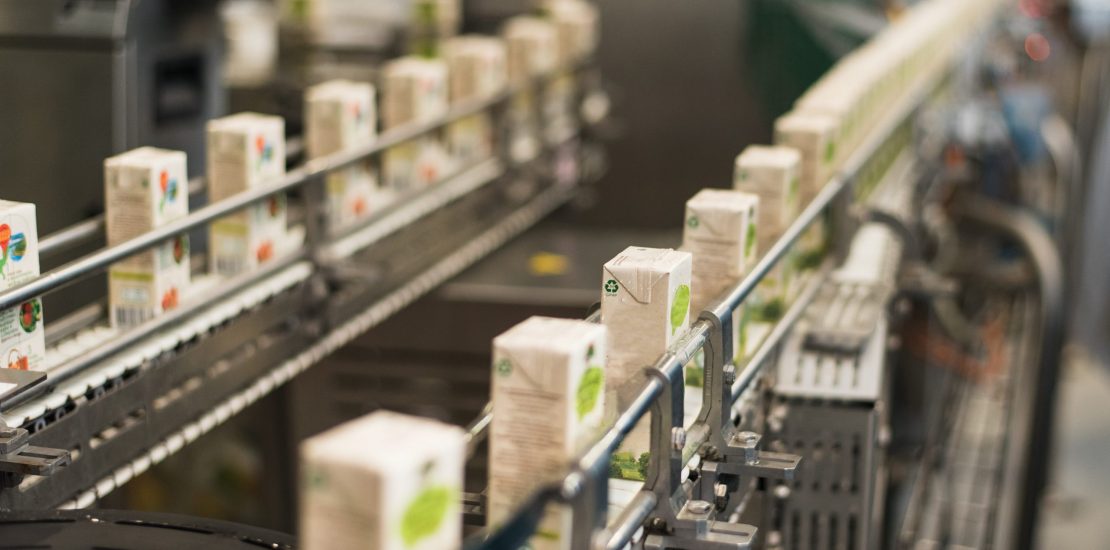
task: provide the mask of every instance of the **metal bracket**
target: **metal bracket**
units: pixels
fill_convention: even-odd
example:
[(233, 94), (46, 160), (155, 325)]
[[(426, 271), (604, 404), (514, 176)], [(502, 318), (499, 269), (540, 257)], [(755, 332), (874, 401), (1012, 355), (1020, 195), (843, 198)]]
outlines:
[(3, 475), (0, 486), (13, 486), (18, 484), (24, 475), (49, 476), (59, 468), (68, 465), (71, 459), (69, 451), (33, 446), (29, 445), (29, 434), (26, 430), (19, 428), (12, 429), (0, 427), (0, 471)]
[(651, 533), (645, 538), (644, 549), (651, 550), (740, 550), (751, 548), (757, 530), (755, 526), (714, 520), (717, 513), (715, 506), (709, 502), (701, 500), (689, 500), (676, 515), (676, 521), (683, 528)]

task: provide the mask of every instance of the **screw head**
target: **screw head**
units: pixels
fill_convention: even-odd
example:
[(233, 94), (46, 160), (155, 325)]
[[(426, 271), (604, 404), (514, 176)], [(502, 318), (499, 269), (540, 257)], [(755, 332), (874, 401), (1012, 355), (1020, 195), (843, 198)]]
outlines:
[(692, 500), (687, 503), (687, 509), (692, 513), (701, 515), (702, 514), (708, 514), (712, 509), (712, 504), (706, 501), (698, 500)]
[(676, 427), (672, 429), (672, 442), (673, 446), (676, 451), (681, 451), (684, 449), (686, 442), (686, 430), (680, 427)]

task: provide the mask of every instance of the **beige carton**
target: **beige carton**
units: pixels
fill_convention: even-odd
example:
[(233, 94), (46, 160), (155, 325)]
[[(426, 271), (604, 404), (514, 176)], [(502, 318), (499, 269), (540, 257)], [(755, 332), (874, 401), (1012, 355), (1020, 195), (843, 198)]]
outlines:
[[(543, 483), (555, 481), (581, 451), (585, 449), (599, 433), (604, 415), (606, 339), (606, 326), (578, 320), (532, 317), (495, 338), (493, 344), (492, 398), (494, 415), (490, 430), (488, 515), (490, 526), (495, 528), (512, 517), (514, 513)], [(570, 548), (571, 510), (561, 506), (550, 506), (529, 543), (534, 550), (565, 550)]]
[[(617, 406), (610, 410), (618, 410), (628, 406), (637, 385), (628, 381), (642, 378), (642, 369), (653, 364), (676, 341), (688, 332), (690, 319), (691, 279), (691, 255), (687, 252), (664, 249), (629, 247), (605, 264), (603, 269), (601, 310), (602, 322), (609, 330), (609, 349), (607, 363), (607, 401)], [(625, 440), (620, 452), (613, 454), (617, 477), (641, 480), (650, 447), (649, 423), (645, 417)]]
[(775, 141), (777, 145), (790, 147), (797, 150), (801, 156), (801, 194), (802, 204), (806, 205), (820, 190), (832, 175), (836, 167), (835, 162), (838, 157), (838, 143), (834, 140), (838, 132), (837, 120), (829, 115), (793, 111), (778, 118), (775, 124)]
[(300, 547), (307, 550), (453, 550), (461, 547), (461, 496), (465, 458), (464, 434), (461, 429), (432, 420), (383, 411), (379, 411), (329, 430), (305, 441), (300, 448), (301, 468)]
[[(36, 213), (35, 204), (0, 200), (0, 291), (6, 291), (26, 283), (38, 277), (40, 273)], [(42, 370), (44, 366), (45, 347), (41, 300), (34, 298), (17, 306), (0, 312), (0, 349), (4, 367), (22, 370)]]
[[(757, 220), (762, 207), (758, 196), (745, 192), (714, 189), (703, 189), (686, 202), (686, 214), (682, 248), (693, 255), (691, 310), (696, 313), (708, 307), (713, 301), (739, 282), (758, 260)], [(735, 356), (745, 356), (746, 334), (742, 306), (734, 312), (732, 337)]]
[[(749, 146), (736, 159), (734, 178), (734, 188), (757, 195), (761, 201), (758, 213), (758, 249), (763, 251), (769, 250), (799, 214), (799, 195), (801, 154), (793, 148), (778, 146)], [(787, 257), (779, 261), (769, 274), (761, 281), (758, 295), (748, 299), (752, 307), (745, 310), (745, 320), (767, 317), (758, 309), (774, 301), (780, 302), (788, 298), (795, 281), (796, 268), (793, 253), (788, 253)], [(770, 305), (780, 309), (782, 304)], [(749, 343), (755, 339), (748, 338)]]
[[(449, 71), (449, 98), (452, 105), (489, 98), (502, 91), (507, 81), (505, 44), (498, 38), (474, 35), (466, 35), (451, 39), (445, 46), (445, 56)], [(493, 123), (488, 113), (480, 113), (459, 120), (446, 127), (447, 145), (453, 161), (460, 168), (492, 156)]]
[[(372, 143), (376, 133), (375, 89), (371, 84), (344, 80), (333, 80), (308, 88), (305, 98), (305, 121), (307, 155), (310, 160)], [(328, 224), (333, 229), (347, 226), (368, 215), (384, 199), (378, 191), (373, 172), (368, 162), (361, 162), (328, 174), (326, 183), (327, 215)]]
[(546, 3), (545, 7), (556, 27), (557, 59), (559, 65), (566, 67), (593, 53), (598, 43), (600, 17), (596, 6), (581, 0), (554, 0)]
[(553, 23), (542, 18), (530, 16), (517, 16), (512, 18), (505, 24), (502, 34), (507, 46), (507, 67), (509, 81), (515, 84), (525, 84), (530, 78), (546, 74), (556, 67), (558, 60), (558, 48), (556, 27)]
[[(410, 56), (390, 61), (383, 70), (383, 129), (388, 130), (407, 124), (425, 122), (444, 116), (448, 109), (448, 71), (446, 62), (441, 59), (431, 59)], [(446, 152), (437, 138), (425, 136), (392, 147), (383, 153), (383, 188), (391, 192), (404, 192), (430, 185), (442, 178), (449, 169), (449, 160)]]
[[(207, 125), (207, 165), (209, 202), (215, 202), (256, 187), (272, 183), (285, 174), (284, 121), (281, 117), (254, 113), (240, 113), (211, 121)], [(209, 255), (212, 272), (222, 275), (233, 275), (254, 269), (272, 258), (277, 250), (283, 248), (286, 236), (287, 208), (284, 193), (247, 208), (241, 212), (216, 221), (210, 227)]]
[[(168, 223), (188, 215), (188, 183), (185, 152), (142, 147), (105, 160), (105, 208), (107, 245), (114, 246), (142, 235)], [(176, 307), (190, 282), (190, 250), (188, 234), (178, 236), (147, 251), (112, 265), (109, 269), (109, 317), (113, 327), (129, 327), (142, 323)]]
[(787, 147), (754, 145), (747, 147), (735, 160), (734, 189), (759, 196), (760, 206), (758, 213), (758, 248), (765, 251), (770, 248), (797, 216), (799, 211), (800, 173), (801, 156), (797, 150)]
[(542, 109), (544, 119), (551, 121), (559, 120), (557, 115), (564, 107), (565, 94), (559, 92), (558, 86), (554, 93), (545, 94), (548, 101), (543, 105), (537, 105), (533, 84), (533, 78), (549, 74), (556, 68), (558, 59), (556, 26), (549, 20), (531, 16), (518, 16), (512, 18), (504, 25), (502, 34), (507, 46), (507, 66), (509, 81), (516, 86), (526, 86), (525, 90), (513, 98), (510, 111), (509, 151), (514, 160), (527, 160), (533, 158), (539, 151), (543, 129), (554, 131), (554, 127), (535, 115), (538, 109)]

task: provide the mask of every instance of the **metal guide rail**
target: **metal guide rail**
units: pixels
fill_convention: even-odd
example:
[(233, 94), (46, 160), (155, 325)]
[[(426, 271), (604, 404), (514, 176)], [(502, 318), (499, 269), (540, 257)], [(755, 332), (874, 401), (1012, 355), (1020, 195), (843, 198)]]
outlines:
[[(896, 103), (754, 267), (737, 285), (701, 313), (687, 335), (644, 371), (645, 377), (629, 406), (620, 412), (612, 426), (572, 464), (562, 481), (542, 487), (519, 508), (514, 518), (494, 530), (487, 529), (468, 539), (467, 549), (520, 547), (534, 533), (546, 504), (556, 502), (572, 506), (575, 528), (571, 536), (573, 548), (623, 549), (640, 532), (645, 548), (723, 549), (749, 547), (755, 539), (757, 527), (728, 520), (745, 502), (748, 486), (757, 479), (791, 479), (801, 459), (796, 456), (760, 450), (760, 434), (738, 428), (733, 405), (756, 385), (787, 334), (816, 295), (830, 269), (827, 261), (816, 273), (746, 363), (734, 366), (731, 334), (733, 314), (807, 230), (828, 215), (833, 233), (829, 242), (846, 243), (855, 231), (853, 201), (863, 202), (871, 189), (856, 189), (857, 181), (874, 175), (880, 163), (884, 173), (896, 155), (888, 147), (893, 140), (908, 145), (903, 138), (918, 109), (946, 82), (947, 74), (939, 74)], [(614, 522), (608, 522), (608, 468), (611, 455), (636, 424), (651, 412), (651, 461), (646, 482)], [(700, 354), (705, 354), (704, 401), (696, 422), (686, 429), (683, 424), (684, 366)], [(489, 406), (469, 427), (469, 451), (485, 438), (493, 413)], [(730, 484), (715, 482), (730, 477)], [(695, 480), (691, 470), (701, 471)]]
[[(196, 210), (185, 218), (121, 244), (93, 252), (0, 295), (0, 308), (58, 289), (103, 270), (115, 262), (276, 194), (300, 188), (306, 205), (306, 246), (288, 252), (256, 271), (223, 280), (200, 277), (196, 296), (164, 315), (122, 332), (101, 324), (81, 330), (81, 326), (98, 320), (103, 307), (95, 304), (57, 323), (66, 333), (48, 353), (56, 357), (46, 380), (20, 371), (0, 372), (0, 428), (10, 427), (0, 435), (0, 510), (87, 505), (193, 440), (476, 261), (572, 198), (580, 182), (591, 177), (580, 169), (576, 179), (556, 179), (549, 165), (559, 156), (579, 156), (589, 143), (588, 125), (572, 112), (575, 131), (539, 137), (540, 149), (528, 159), (508, 155), (508, 101), (520, 93), (546, 94), (546, 83), (558, 70), (488, 98), (455, 106), (441, 119), (388, 130), (371, 144), (309, 162), (272, 183)], [(488, 109), (499, 123), (494, 158), (460, 168), (430, 187), (404, 192), (386, 209), (353, 226), (330, 232), (324, 229), (323, 186), (327, 173), (443, 128), (454, 121)], [(345, 271), (371, 271), (360, 263), (370, 250), (403, 248), (409, 234), (439, 230), (452, 226), (436, 253), (418, 254), (391, 278), (348, 280)], [(42, 239), (54, 251), (98, 236), (103, 220), (92, 219)], [(23, 464), (28, 448), (42, 457), (33, 467)], [(589, 77), (589, 60), (569, 69)], [(507, 193), (508, 187), (518, 188), (527, 181), (528, 194)], [(541, 101), (535, 102), (537, 120), (542, 120)], [(486, 215), (473, 216), (476, 207)]]

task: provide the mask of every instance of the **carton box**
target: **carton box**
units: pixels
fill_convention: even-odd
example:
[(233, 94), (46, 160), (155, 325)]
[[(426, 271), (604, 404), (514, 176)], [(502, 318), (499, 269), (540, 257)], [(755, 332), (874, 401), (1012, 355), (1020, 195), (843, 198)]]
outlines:
[[(507, 82), (505, 45), (500, 39), (474, 35), (455, 37), (446, 43), (445, 52), (449, 76), (449, 99), (452, 105), (491, 97), (503, 90)], [(453, 161), (458, 167), (465, 167), (491, 156), (493, 152), (493, 122), (488, 113), (480, 113), (456, 121), (446, 127), (447, 145)]]
[[(211, 121), (207, 125), (207, 165), (209, 202), (215, 202), (252, 188), (273, 182), (285, 173), (284, 121), (281, 117), (251, 113), (240, 113)], [(237, 213), (213, 222), (210, 228), (209, 255), (212, 272), (222, 275), (233, 275), (256, 268), (274, 256), (276, 250), (284, 248), (286, 234), (287, 208), (284, 194), (280, 194)]]
[(747, 147), (735, 160), (734, 189), (759, 196), (760, 206), (758, 213), (758, 248), (765, 251), (770, 248), (797, 216), (799, 211), (800, 171), (801, 156), (797, 150), (787, 147), (754, 145)]
[[(799, 212), (801, 155), (796, 149), (780, 146), (749, 146), (736, 159), (734, 178), (734, 188), (755, 194), (760, 198), (760, 207), (758, 211), (758, 249), (764, 251), (768, 250), (796, 218)], [(763, 330), (758, 325), (764, 322), (777, 319), (785, 302), (791, 294), (795, 281), (797, 255), (791, 250), (761, 281), (757, 294), (749, 298), (744, 314), (745, 326), (750, 329), (746, 340), (753, 344), (758, 338), (752, 334)]]
[[(603, 269), (601, 310), (602, 322), (610, 331), (607, 364), (607, 402), (617, 406), (610, 407), (610, 413), (628, 406), (638, 385), (628, 381), (642, 378), (642, 369), (652, 364), (676, 341), (684, 336), (689, 329), (691, 288), (691, 255), (687, 252), (664, 249), (629, 247), (605, 264)], [(614, 455), (614, 474), (618, 477), (641, 480), (650, 448), (649, 423), (646, 416), (625, 440), (619, 452)]]
[[(543, 484), (564, 475), (569, 464), (598, 435), (604, 415), (605, 365), (607, 331), (603, 325), (576, 320), (531, 317), (493, 340), (492, 402), (495, 414), (491, 425), (488, 509), (490, 526), (495, 527), (507, 520)], [(571, 509), (552, 505), (545, 513), (529, 545), (536, 550), (570, 549)]]
[[(143, 147), (104, 160), (107, 245), (114, 246), (188, 215), (188, 183), (185, 152)], [(188, 234), (178, 236), (149, 250), (112, 265), (109, 269), (109, 314), (112, 327), (126, 327), (137, 325), (177, 306), (190, 282), (190, 250)]]
[[(709, 306), (711, 302), (739, 282), (758, 260), (757, 219), (762, 206), (758, 196), (746, 192), (714, 189), (703, 189), (687, 201), (682, 250), (692, 253), (692, 292), (691, 309), (696, 314)], [(745, 356), (746, 332), (742, 306), (734, 312), (732, 338), (735, 357)]]
[[(6, 291), (31, 281), (40, 275), (36, 214), (35, 204), (0, 200), (0, 291)], [(41, 370), (44, 366), (45, 347), (41, 300), (34, 298), (18, 306), (0, 311), (0, 350), (3, 367), (24, 370)]]
[(330, 430), (305, 441), (300, 447), (301, 473), (300, 545), (306, 550), (451, 550), (461, 548), (461, 496), (465, 458), (464, 434), (460, 428), (431, 420), (383, 411), (379, 411)]
[[(305, 98), (305, 122), (307, 156), (311, 160), (371, 143), (376, 135), (376, 122), (375, 90), (371, 84), (344, 80), (333, 80), (308, 88)], [(328, 174), (326, 183), (327, 215), (328, 225), (333, 229), (344, 227), (368, 215), (379, 202), (385, 202), (378, 190), (373, 172), (367, 160)]]
[(558, 62), (558, 46), (556, 26), (551, 22), (542, 18), (531, 16), (517, 16), (510, 19), (505, 25), (502, 32), (507, 48), (507, 67), (509, 81), (514, 84), (526, 84), (530, 78), (546, 74), (554, 69)]
[(561, 111), (565, 93), (560, 93), (558, 85), (554, 92), (545, 94), (548, 101), (543, 105), (537, 105), (531, 79), (551, 73), (556, 67), (558, 60), (556, 27), (552, 22), (542, 18), (531, 16), (519, 16), (511, 18), (504, 26), (502, 34), (507, 46), (507, 66), (509, 82), (517, 86), (526, 86), (525, 90), (513, 97), (509, 112), (509, 130), (510, 152), (515, 160), (531, 159), (539, 150), (541, 133), (544, 123), (537, 115), (537, 108), (542, 109), (544, 118), (550, 120)]
[(558, 72), (547, 88), (548, 97), (545, 106), (545, 114), (548, 142), (557, 143), (577, 129), (576, 104), (577, 79), (575, 72), (576, 64), (594, 52), (597, 43), (599, 15), (596, 7), (588, 2), (577, 0), (559, 0), (546, 3), (545, 8), (556, 28), (556, 55)]
[(546, 3), (545, 8), (556, 27), (557, 61), (560, 66), (567, 67), (584, 57), (593, 54), (598, 42), (600, 17), (596, 6), (581, 0), (554, 0)]
[(838, 153), (838, 144), (835, 140), (838, 130), (836, 118), (824, 114), (793, 111), (778, 118), (775, 123), (775, 144), (796, 149), (801, 154), (801, 197), (803, 205), (807, 204), (827, 182), (833, 173)]
[[(387, 130), (410, 123), (426, 122), (444, 115), (448, 111), (447, 66), (442, 59), (430, 59), (408, 56), (390, 62), (383, 68), (383, 128)], [(433, 137), (425, 136), (398, 145), (383, 152), (383, 187), (392, 192), (403, 192), (436, 183), (450, 168), (446, 152), (439, 140)]]

